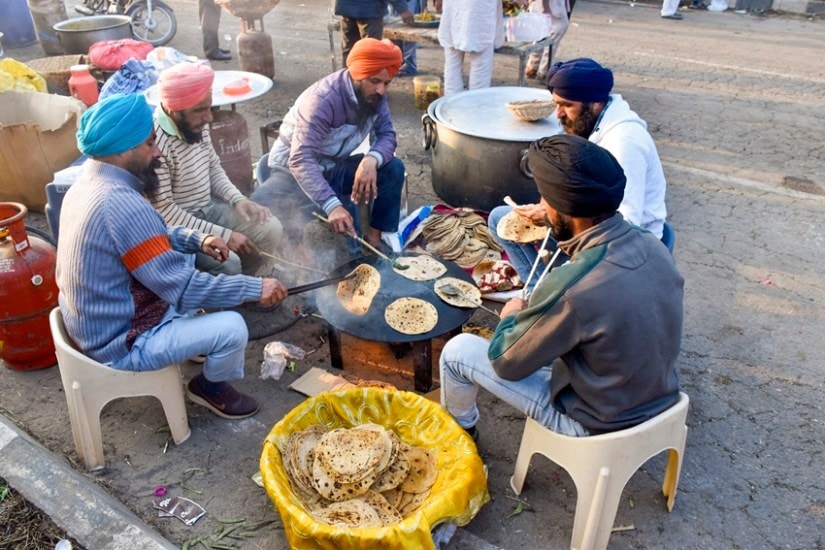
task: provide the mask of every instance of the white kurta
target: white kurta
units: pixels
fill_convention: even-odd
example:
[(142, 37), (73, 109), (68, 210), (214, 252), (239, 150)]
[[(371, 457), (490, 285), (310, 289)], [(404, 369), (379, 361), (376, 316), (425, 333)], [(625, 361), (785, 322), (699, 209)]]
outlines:
[(501, 45), (497, 40), (502, 30), (503, 9), (501, 0), (443, 0), (441, 21), (439, 25), (438, 35), (439, 43), (444, 47), (448, 47), (467, 52), (481, 52), (495, 44)]

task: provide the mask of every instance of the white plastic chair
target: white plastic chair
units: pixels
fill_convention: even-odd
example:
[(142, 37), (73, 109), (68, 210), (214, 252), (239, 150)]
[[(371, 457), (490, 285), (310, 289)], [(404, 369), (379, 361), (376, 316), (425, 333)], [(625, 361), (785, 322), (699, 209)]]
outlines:
[(79, 352), (66, 332), (60, 308), (55, 308), (51, 311), (49, 320), (61, 377), (66, 396), (75, 447), (89, 470), (102, 469), (105, 465), (100, 422), (100, 414), (104, 406), (112, 400), (125, 397), (150, 396), (156, 397), (162, 404), (174, 442), (180, 444), (187, 440), (191, 433), (186, 412), (183, 389), (179, 365), (175, 364), (156, 371), (134, 372), (116, 370), (91, 359)]
[(647, 460), (665, 450), (669, 452), (662, 490), (667, 499), (667, 510), (672, 510), (677, 489), (687, 434), (686, 419), (689, 401), (688, 395), (680, 392), (679, 402), (657, 416), (639, 425), (620, 431), (588, 437), (573, 437), (559, 434), (544, 427), (531, 418), (527, 419), (511, 483), (511, 487), (517, 495), (521, 493), (532, 455), (538, 452), (566, 470), (574, 481), (577, 491), (577, 502), (570, 548), (577, 550), (606, 550), (622, 492), (628, 480)]

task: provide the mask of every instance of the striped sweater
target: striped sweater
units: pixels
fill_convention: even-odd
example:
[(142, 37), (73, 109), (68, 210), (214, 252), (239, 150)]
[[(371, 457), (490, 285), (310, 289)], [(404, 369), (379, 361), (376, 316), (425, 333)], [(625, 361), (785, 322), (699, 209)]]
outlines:
[(169, 225), (178, 225), (199, 231), (203, 233), (216, 235), (228, 241), (233, 230), (196, 217), (192, 213), (208, 205), (214, 200), (222, 201), (234, 204), (245, 197), (229, 179), (221, 165), (220, 158), (213, 147), (208, 129), (204, 129), (202, 142), (192, 144), (187, 143), (179, 134), (174, 122), (158, 107), (155, 112), (155, 125), (156, 143), (162, 154), (161, 165), (157, 170), (159, 186), (152, 203)]
[(170, 306), (180, 313), (203, 308), (231, 307), (247, 301), (259, 301), (262, 289), (261, 279), (244, 276), (214, 276), (195, 270), (189, 254), (198, 252), (206, 235), (185, 228), (169, 227), (139, 192), (143, 185), (130, 173), (115, 166), (90, 159), (86, 161), (82, 174), (66, 194), (61, 211), (60, 224), (61, 231), (56, 270), (60, 305), (69, 335), (83, 352), (99, 362), (108, 363), (124, 357), (135, 337), (155, 324)]

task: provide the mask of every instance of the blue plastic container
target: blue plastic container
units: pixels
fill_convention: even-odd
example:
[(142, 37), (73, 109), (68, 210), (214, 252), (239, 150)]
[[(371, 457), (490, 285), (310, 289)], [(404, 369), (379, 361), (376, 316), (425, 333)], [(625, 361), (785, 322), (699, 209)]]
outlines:
[(33, 21), (29, 7), (26, 0), (0, 0), (0, 32), (4, 33), (2, 45), (6, 48), (15, 48), (28, 46), (37, 42), (37, 37)]

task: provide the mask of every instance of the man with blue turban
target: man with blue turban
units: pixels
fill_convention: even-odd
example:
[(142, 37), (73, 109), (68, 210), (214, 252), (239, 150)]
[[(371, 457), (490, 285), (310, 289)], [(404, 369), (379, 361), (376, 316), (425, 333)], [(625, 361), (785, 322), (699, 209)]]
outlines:
[(201, 308), (216, 310), (254, 301), (269, 307), (286, 299), (286, 287), (276, 279), (261, 279), (241, 275), (217, 277), (195, 270), (193, 254), (204, 252), (220, 263), (228, 258), (228, 247), (221, 238), (181, 227), (170, 227), (145, 198), (157, 181), (154, 171), (160, 153), (155, 143), (152, 112), (142, 94), (115, 94), (95, 104), (82, 115), (77, 136), (79, 149), (91, 158), (84, 163), (83, 172), (65, 195), (60, 222), (61, 230), (56, 269), (60, 309), (69, 335), (82, 353), (117, 370), (152, 371), (199, 356), (205, 356), (203, 371), (186, 385), (190, 399), (222, 417), (231, 419), (248, 417), (258, 411), (258, 401), (235, 390), (229, 381), (243, 378), (248, 331), (244, 319), (237, 312), (225, 311), (194, 316), (190, 313)]
[(546, 224), (557, 238), (559, 247), (572, 262), (543, 276), (528, 299), (514, 298), (502, 308), (500, 321), (489, 341), (474, 334), (462, 334), (450, 340), (443, 348), (440, 359), (442, 405), (470, 435), (477, 435), (476, 425), (481, 417), (475, 400), (481, 387), (551, 430), (570, 436), (585, 436), (625, 429), (653, 418), (679, 401), (679, 383), (675, 366), (680, 347), (683, 316), (683, 277), (678, 273), (673, 258), (653, 234), (629, 223), (617, 212), (627, 180), (620, 165), (608, 151), (577, 135), (555, 135), (532, 143), (527, 156), (538, 188)]
[[(644, 121), (630, 107), (620, 94), (611, 94), (614, 82), (612, 71), (589, 58), (578, 58), (553, 64), (548, 74), (547, 85), (556, 104), (556, 115), (565, 133), (582, 137), (608, 150), (620, 164), (627, 178), (624, 196), (618, 210), (628, 221), (653, 233), (657, 237), (661, 239), (667, 212), (665, 204), (666, 182), (657, 149)], [(537, 258), (536, 246), (519, 244), (499, 238), (495, 231), (501, 218), (512, 210), (508, 205), (494, 208), (489, 217), (489, 226), (505, 249), (519, 275), (525, 280)], [(544, 225), (544, 214), (538, 204), (517, 206), (516, 211), (536, 225)]]

